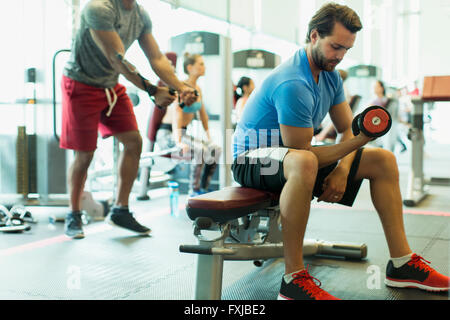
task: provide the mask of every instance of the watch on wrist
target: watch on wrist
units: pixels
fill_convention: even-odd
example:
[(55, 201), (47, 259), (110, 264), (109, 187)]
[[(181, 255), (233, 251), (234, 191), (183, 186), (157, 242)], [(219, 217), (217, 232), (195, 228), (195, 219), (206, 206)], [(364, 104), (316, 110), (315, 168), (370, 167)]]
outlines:
[(139, 78), (140, 76), (141, 82), (145, 90), (149, 95), (149, 96), (153, 96), (156, 94), (157, 90), (157, 86), (154, 85), (148, 82), (148, 80), (142, 76), (142, 75), (138, 73)]
[(147, 93), (151, 96), (154, 96), (156, 93), (158, 89), (158, 87), (152, 84), (147, 83), (146, 88)]

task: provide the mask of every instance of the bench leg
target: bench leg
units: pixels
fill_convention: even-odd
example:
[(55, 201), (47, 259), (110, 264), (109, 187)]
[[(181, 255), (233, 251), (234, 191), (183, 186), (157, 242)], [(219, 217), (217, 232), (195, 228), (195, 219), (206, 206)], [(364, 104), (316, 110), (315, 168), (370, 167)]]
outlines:
[[(222, 287), (223, 265), (224, 260), (222, 255), (208, 255), (198, 254), (196, 262), (196, 272), (195, 285), (194, 300), (220, 300), (221, 298)], [(223, 246), (223, 240), (213, 242), (199, 241), (200, 245), (216, 246), (219, 247)]]

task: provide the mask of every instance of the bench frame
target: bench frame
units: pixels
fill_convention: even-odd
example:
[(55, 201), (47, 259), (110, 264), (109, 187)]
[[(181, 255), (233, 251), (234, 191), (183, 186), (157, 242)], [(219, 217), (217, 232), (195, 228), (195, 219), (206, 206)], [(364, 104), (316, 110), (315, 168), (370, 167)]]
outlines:
[[(223, 269), (223, 261), (246, 261), (253, 260), (256, 266), (262, 266), (264, 260), (284, 257), (279, 205), (268, 204), (266, 207), (250, 213), (239, 218), (230, 220), (226, 222), (215, 222), (209, 217), (197, 217), (193, 223), (194, 235), (198, 240), (198, 245), (180, 245), (180, 252), (197, 254), (194, 299), (199, 300), (221, 300), (222, 289)], [(351, 259), (364, 259), (367, 255), (367, 246), (362, 243), (358, 244), (352, 243), (332, 242), (305, 238), (303, 248), (303, 256), (320, 255), (326, 255), (334, 257), (343, 257)], [(220, 193), (220, 189), (214, 193)], [(187, 207), (189, 211), (189, 200)]]

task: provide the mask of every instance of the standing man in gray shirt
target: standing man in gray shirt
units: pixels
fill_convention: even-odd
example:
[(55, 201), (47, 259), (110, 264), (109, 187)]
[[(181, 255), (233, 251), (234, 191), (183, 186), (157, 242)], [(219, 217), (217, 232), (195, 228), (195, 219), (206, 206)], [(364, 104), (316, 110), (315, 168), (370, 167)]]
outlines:
[[(70, 196), (70, 211), (65, 220), (65, 234), (72, 238), (83, 238), (81, 215), (81, 196), (83, 192), (89, 166), (92, 160), (96, 147), (98, 130), (103, 138), (114, 136), (123, 144), (123, 150), (119, 162), (119, 173), (117, 199), (107, 219), (111, 224), (128, 229), (142, 235), (148, 235), (151, 230), (137, 222), (128, 209), (129, 195), (137, 175), (142, 145), (142, 139), (139, 132), (132, 104), (123, 85), (117, 83), (120, 73), (137, 87), (145, 91), (154, 98), (156, 106), (166, 107), (174, 101), (177, 96), (188, 105), (192, 104), (196, 98), (194, 89), (187, 86), (177, 78), (169, 61), (161, 52), (152, 34), (152, 24), (148, 14), (135, 0), (91, 0), (84, 8), (81, 15), (80, 27), (73, 44), (71, 57), (65, 68), (62, 83), (62, 127), (60, 147), (75, 150), (75, 159), (69, 169), (68, 180)], [(123, 58), (126, 51), (136, 39), (155, 73), (166, 83), (178, 93), (174, 93), (163, 87), (157, 87), (141, 76), (134, 66)]]

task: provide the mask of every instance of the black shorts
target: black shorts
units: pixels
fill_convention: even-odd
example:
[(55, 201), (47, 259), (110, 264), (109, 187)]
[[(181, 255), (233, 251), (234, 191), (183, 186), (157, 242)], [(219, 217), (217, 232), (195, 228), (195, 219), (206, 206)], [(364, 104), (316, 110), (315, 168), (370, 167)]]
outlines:
[[(266, 190), (277, 193), (281, 192), (286, 180), (284, 176), (283, 164), (284, 156), (288, 153), (288, 148), (265, 148), (258, 151), (267, 150), (267, 152), (260, 154), (254, 150), (248, 151), (238, 156), (234, 161), (231, 167), (235, 181), (245, 187)], [(360, 189), (363, 180), (354, 180), (361, 158), (363, 147), (357, 151), (348, 176), (346, 190), (342, 198), (338, 203), (348, 206), (352, 206)], [(328, 166), (319, 169), (317, 175), (313, 193), (313, 197), (319, 197), (323, 192), (322, 187), (324, 179), (328, 176), (337, 165), (337, 162)]]

